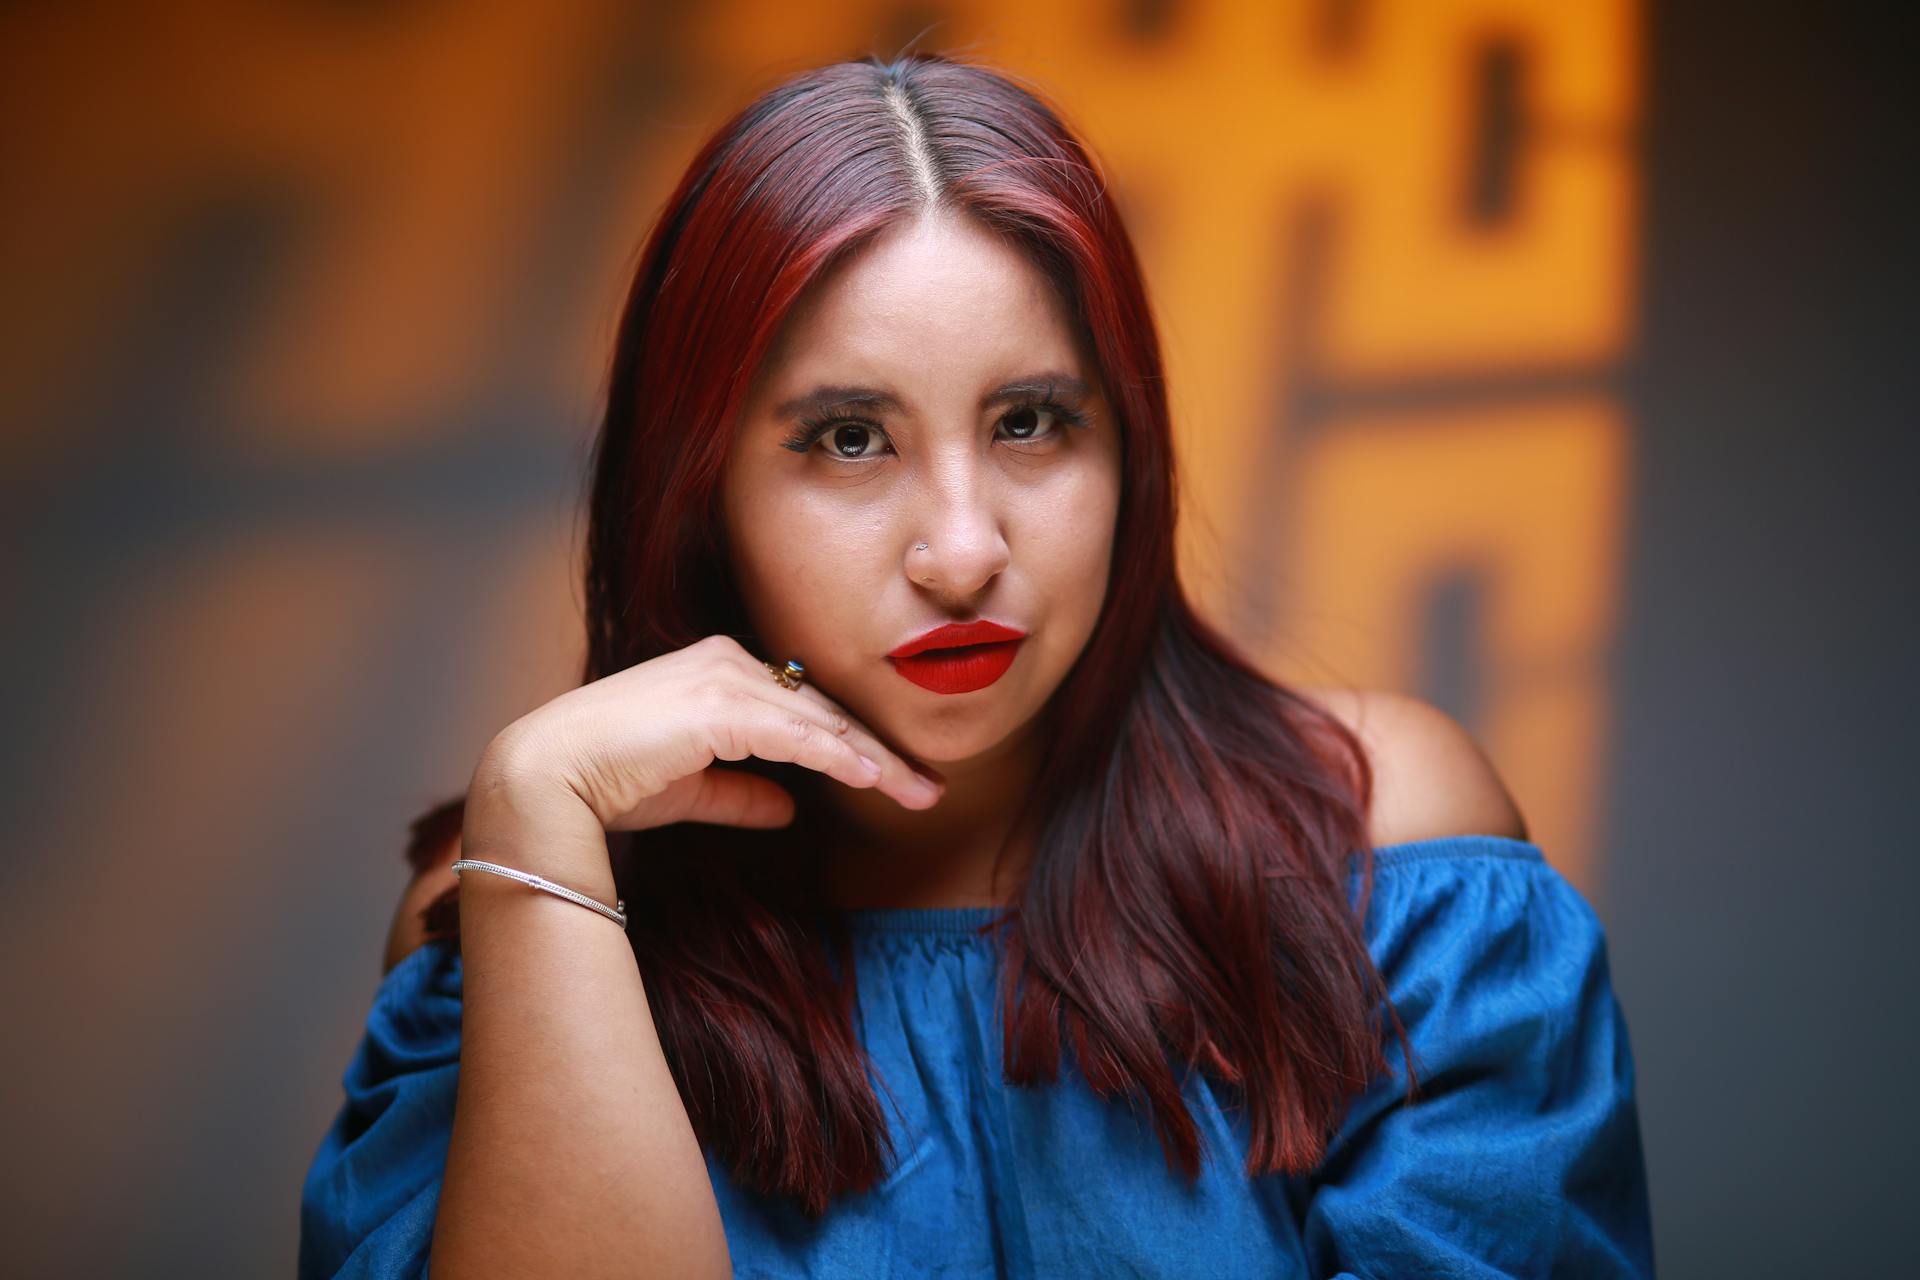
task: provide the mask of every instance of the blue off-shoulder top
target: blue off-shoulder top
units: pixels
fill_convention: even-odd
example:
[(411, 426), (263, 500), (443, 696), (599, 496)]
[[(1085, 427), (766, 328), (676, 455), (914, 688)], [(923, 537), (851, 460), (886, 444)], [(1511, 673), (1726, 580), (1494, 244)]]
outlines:
[[(736, 1274), (743, 1277), (1092, 1276), (1326, 1277), (1652, 1276), (1650, 1212), (1627, 1024), (1611, 984), (1604, 931), (1590, 905), (1530, 841), (1466, 834), (1380, 847), (1366, 923), (1371, 953), (1414, 1047), (1422, 1095), (1409, 1106), (1400, 1040), (1386, 1037), (1389, 1070), (1355, 1100), (1320, 1165), (1308, 1174), (1245, 1176), (1245, 1113), (1223, 1104), (1202, 1072), (1189, 1073), (1186, 1095), (1207, 1147), (1197, 1183), (1169, 1169), (1145, 1109), (1099, 1099), (1068, 1069), (1056, 1085), (1028, 1089), (1003, 1083), (996, 1009), (999, 941), (976, 933), (996, 907), (850, 911), (858, 976), (858, 1031), (880, 1076), (899, 1159), (877, 1188), (838, 1200), (820, 1221), (736, 1188), (710, 1152), (707, 1160)], [(449, 942), (427, 942), (385, 975), (344, 1080), (345, 1101), (315, 1154), (302, 1188), (300, 1276), (424, 1276), (455, 1106), (462, 1005), (462, 960)]]

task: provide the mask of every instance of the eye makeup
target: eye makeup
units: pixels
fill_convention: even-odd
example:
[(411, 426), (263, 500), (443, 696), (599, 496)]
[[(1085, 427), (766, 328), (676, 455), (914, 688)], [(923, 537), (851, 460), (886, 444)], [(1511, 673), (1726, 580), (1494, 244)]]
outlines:
[[(799, 426), (781, 442), (784, 447), (803, 454), (810, 451), (818, 440), (829, 431), (842, 426), (861, 427), (874, 434), (885, 436), (884, 426), (872, 419), (842, 412), (829, 412), (802, 418)], [(1084, 427), (1090, 423), (1093, 415), (1090, 411), (1063, 402), (1053, 396), (1050, 385), (1039, 395), (1022, 400), (1008, 409), (998, 421), (1003, 424), (1010, 418), (1027, 411), (1037, 411), (1051, 415), (1060, 427)], [(1008, 441), (1017, 445), (1031, 441), (1038, 444), (1051, 439), (1057, 430), (1040, 436), (1011, 436)], [(859, 463), (877, 455), (850, 457), (827, 455), (837, 461)]]

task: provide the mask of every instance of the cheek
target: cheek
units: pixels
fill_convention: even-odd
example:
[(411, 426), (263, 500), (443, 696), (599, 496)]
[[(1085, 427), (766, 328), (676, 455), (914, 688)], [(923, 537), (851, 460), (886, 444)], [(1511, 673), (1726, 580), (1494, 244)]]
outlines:
[(728, 509), (730, 561), (742, 601), (754, 629), (770, 646), (782, 643), (792, 611), (796, 577), (808, 570), (802, 550), (804, 539), (784, 537), (782, 530), (793, 527), (794, 513), (770, 491), (749, 481), (731, 490)]
[(1063, 478), (1035, 508), (1041, 515), (1031, 529), (1028, 557), (1045, 584), (1062, 622), (1070, 618), (1078, 625), (1090, 629), (1104, 600), (1111, 557), (1113, 531), (1118, 509), (1118, 476), (1109, 468), (1091, 468)]
[(848, 631), (877, 593), (872, 539), (852, 526), (845, 511), (806, 501), (763, 502), (743, 510), (735, 561), (745, 605), (761, 637), (770, 647), (801, 657), (811, 669), (821, 670), (837, 649), (866, 638)]

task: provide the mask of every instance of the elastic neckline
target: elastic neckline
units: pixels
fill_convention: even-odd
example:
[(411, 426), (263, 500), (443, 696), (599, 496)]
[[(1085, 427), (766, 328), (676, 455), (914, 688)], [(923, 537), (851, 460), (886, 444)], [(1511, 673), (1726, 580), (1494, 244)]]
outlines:
[(1008, 907), (988, 905), (938, 908), (864, 908), (842, 911), (851, 933), (906, 933), (956, 935), (970, 935), (1008, 912)]
[(1490, 834), (1458, 834), (1378, 846), (1372, 851), (1376, 866), (1443, 858), (1490, 857), (1529, 861), (1545, 861), (1543, 851), (1532, 841)]
[[(924, 908), (861, 908), (842, 911), (852, 935), (876, 933), (969, 936), (1011, 909), (1003, 906)], [(1450, 858), (1489, 857), (1528, 861), (1544, 861), (1543, 853), (1534, 842), (1487, 834), (1458, 834), (1378, 846), (1372, 851), (1376, 869), (1398, 864)], [(1353, 870), (1358, 871), (1358, 854), (1353, 858)]]

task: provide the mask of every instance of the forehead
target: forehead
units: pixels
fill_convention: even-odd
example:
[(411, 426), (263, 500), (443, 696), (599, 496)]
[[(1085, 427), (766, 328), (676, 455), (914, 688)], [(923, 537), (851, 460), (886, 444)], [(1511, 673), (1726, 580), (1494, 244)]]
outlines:
[(1084, 349), (1064, 298), (1024, 251), (972, 217), (943, 211), (888, 228), (808, 288), (785, 321), (762, 371), (762, 385), (776, 391), (811, 378), (884, 377), (903, 382), (956, 378), (968, 381), (1005, 377), (1009, 371), (1040, 364), (1065, 369), (1077, 367)]

